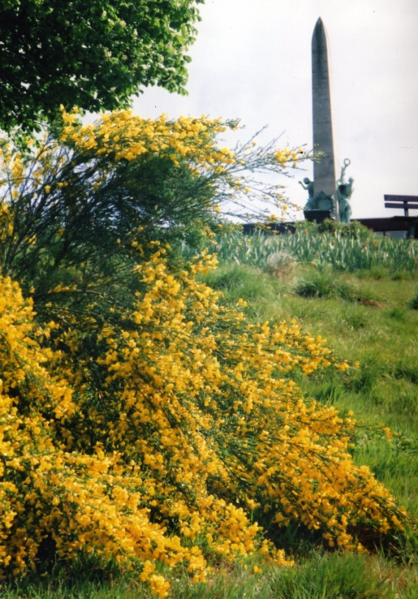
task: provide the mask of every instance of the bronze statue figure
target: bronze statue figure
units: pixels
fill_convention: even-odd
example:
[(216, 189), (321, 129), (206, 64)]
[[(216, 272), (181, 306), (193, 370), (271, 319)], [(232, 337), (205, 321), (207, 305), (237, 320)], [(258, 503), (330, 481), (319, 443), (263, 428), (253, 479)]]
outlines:
[(349, 159), (345, 159), (344, 161), (339, 180), (337, 182), (337, 195), (339, 210), (339, 214), (340, 222), (347, 224), (350, 222), (351, 212), (351, 206), (349, 201), (351, 197), (353, 190), (353, 184), (354, 180), (350, 177), (347, 183), (344, 179), (346, 168), (352, 163)]

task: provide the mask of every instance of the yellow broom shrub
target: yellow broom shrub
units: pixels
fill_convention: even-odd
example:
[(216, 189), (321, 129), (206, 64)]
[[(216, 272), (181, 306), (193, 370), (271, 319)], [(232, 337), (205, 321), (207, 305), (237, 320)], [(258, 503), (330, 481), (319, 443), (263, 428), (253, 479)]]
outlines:
[(214, 256), (203, 255), (185, 267), (161, 241), (214, 227), (221, 204), (260, 199), (277, 207), (283, 204), (277, 186), (252, 185), (251, 172), (281, 172), (306, 156), (301, 150), (256, 148), (250, 143), (233, 151), (219, 147), (215, 136), (236, 124), (207, 119), (145, 120), (120, 110), (84, 126), (76, 114), (63, 112), (61, 125), (46, 140), (22, 151), (9, 140), (0, 140), (0, 506), (0, 578), (8, 579), (47, 567), (51, 558), (67, 564), (88, 553), (104, 567), (113, 559), (123, 567), (138, 569), (138, 575), (159, 598), (168, 594), (169, 584), (160, 573), (161, 566), (186, 568), (194, 581), (205, 580), (210, 555), (232, 560), (258, 552), (282, 565), (292, 563), (278, 542), (280, 530), (293, 523), (314, 532), (326, 547), (362, 550), (362, 543), (391, 541), (403, 528), (408, 516), (366, 467), (355, 466), (349, 450), (357, 426), (354, 419), (304, 397), (293, 379), (295, 371), (307, 376), (320, 368), (349, 368), (334, 358), (322, 338), (305, 334), (296, 322), (247, 323), (241, 301), (233, 309), (222, 306), (218, 295), (198, 278), (216, 263)]
[(307, 375), (319, 368), (346, 368), (346, 363), (337, 363), (321, 338), (302, 333), (298, 323), (266, 322), (261, 325), (248, 324), (239, 303), (233, 311), (220, 305), (218, 295), (195, 276), (214, 266), (215, 258), (205, 255), (180, 272), (172, 272), (162, 247), (134, 268), (140, 284), (135, 303), (121, 314), (120, 322), (102, 322), (84, 313), (40, 326), (35, 320), (31, 301), (24, 299), (17, 284), (4, 277), (0, 279), (0, 511), (0, 571), (3, 578), (17, 576), (37, 567), (46, 539), (53, 546), (57, 559), (67, 562), (85, 551), (104, 561), (111, 557), (128, 567), (140, 567), (140, 578), (160, 597), (167, 595), (169, 584), (158, 572), (158, 564), (184, 564), (194, 580), (205, 580), (208, 552), (232, 559), (259, 551), (281, 564), (289, 563), (280, 547), (264, 540), (264, 532), (251, 515), (272, 512), (278, 529), (293, 521), (319, 533), (327, 546), (361, 550), (361, 538), (385, 539), (402, 530), (407, 514), (367, 468), (355, 465), (349, 452), (350, 436), (357, 426), (354, 419), (304, 397), (292, 379), (292, 371), (300, 370)]

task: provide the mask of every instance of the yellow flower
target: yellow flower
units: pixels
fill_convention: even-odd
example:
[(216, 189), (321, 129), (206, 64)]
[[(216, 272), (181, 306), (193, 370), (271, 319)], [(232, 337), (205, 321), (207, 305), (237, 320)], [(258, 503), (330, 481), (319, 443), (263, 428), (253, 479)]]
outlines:
[(261, 573), (262, 571), (260, 567), (256, 565), (254, 565), (253, 568), (253, 572), (256, 573)]

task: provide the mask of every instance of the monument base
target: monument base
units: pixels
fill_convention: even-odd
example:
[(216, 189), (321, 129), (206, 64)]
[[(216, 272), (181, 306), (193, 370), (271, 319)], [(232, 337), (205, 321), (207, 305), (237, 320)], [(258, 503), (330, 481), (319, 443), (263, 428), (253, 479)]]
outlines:
[(322, 223), (326, 219), (332, 220), (336, 220), (335, 219), (331, 211), (332, 210), (313, 209), (311, 210), (304, 210), (304, 215), (306, 220), (310, 222), (314, 222), (318, 224)]

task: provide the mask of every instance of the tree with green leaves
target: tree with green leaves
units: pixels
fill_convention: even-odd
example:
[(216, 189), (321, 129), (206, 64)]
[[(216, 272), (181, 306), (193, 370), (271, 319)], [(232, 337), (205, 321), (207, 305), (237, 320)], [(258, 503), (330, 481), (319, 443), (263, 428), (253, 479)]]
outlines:
[(199, 18), (197, 5), (205, 0), (72, 0), (64, 3), (59, 0), (4, 0), (0, 6), (0, 85), (2, 92), (0, 107), (0, 127), (7, 131), (17, 128), (28, 131), (39, 128), (39, 120), (54, 120), (61, 103), (68, 109), (75, 107), (94, 112), (128, 106), (131, 95), (150, 85), (161, 86), (172, 92), (184, 93), (187, 74), (186, 67), (191, 58), (184, 53), (196, 37), (194, 25)]

